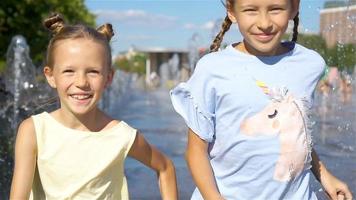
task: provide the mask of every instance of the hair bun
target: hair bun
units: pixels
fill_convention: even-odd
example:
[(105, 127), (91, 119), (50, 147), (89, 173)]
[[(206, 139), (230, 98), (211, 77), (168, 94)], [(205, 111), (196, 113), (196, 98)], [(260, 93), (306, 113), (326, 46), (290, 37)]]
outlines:
[(64, 20), (62, 16), (61, 15), (57, 13), (53, 13), (53, 14), (48, 17), (48, 18), (44, 20), (44, 26), (54, 34), (57, 34), (63, 28), (65, 24), (64, 25)]
[(97, 29), (98, 32), (105, 36), (108, 41), (110, 41), (113, 36), (114, 36), (114, 32), (112, 28), (112, 25), (108, 23), (107, 23), (103, 25), (98, 28)]

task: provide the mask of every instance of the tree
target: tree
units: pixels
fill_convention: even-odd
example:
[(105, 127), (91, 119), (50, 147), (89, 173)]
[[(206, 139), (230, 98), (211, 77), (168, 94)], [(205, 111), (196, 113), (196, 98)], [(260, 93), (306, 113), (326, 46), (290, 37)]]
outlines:
[(319, 35), (314, 35), (299, 34), (298, 37), (298, 43), (310, 49), (312, 49), (316, 51), (326, 60), (327, 58), (327, 50), (326, 41)]
[(335, 48), (336, 48), (336, 55), (337, 59), (338, 67), (340, 70), (340, 71), (345, 70), (348, 72), (352, 73), (356, 64), (356, 45), (351, 44), (347, 44), (343, 45), (341, 44), (337, 44)]
[(327, 54), (326, 61), (327, 65), (332, 66), (337, 66), (340, 72), (341, 71), (346, 71), (350, 73), (352, 73), (356, 64), (356, 45), (352, 44), (338, 44), (333, 47), (327, 50)]
[(116, 59), (114, 63), (116, 67), (122, 70), (127, 72), (136, 73), (140, 75), (145, 74), (146, 66), (146, 55), (142, 53), (134, 53), (133, 55), (129, 56), (120, 56)]
[(82, 23), (91, 26), (95, 25), (95, 16), (91, 14), (84, 4), (84, 0), (24, 0), (20, 1), (6, 0), (1, 0), (0, 9), (0, 61), (4, 61), (5, 59), (7, 49), (13, 36), (19, 34), (23, 35), (27, 40), (30, 47), (30, 54), (35, 63), (39, 63), (44, 57), (44, 53), (49, 40), (50, 39), (48, 31), (42, 26), (43, 19), (48, 16), (52, 12), (60, 12), (68, 23)]

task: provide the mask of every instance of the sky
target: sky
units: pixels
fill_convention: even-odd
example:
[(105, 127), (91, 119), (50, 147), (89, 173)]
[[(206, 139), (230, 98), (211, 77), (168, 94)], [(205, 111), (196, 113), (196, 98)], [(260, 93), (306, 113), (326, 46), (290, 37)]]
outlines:
[[(195, 46), (208, 47), (213, 39), (213, 35), (215, 35), (220, 28), (221, 22), (226, 14), (225, 8), (219, 0), (85, 0), (85, 3), (89, 10), (97, 16), (96, 20), (98, 26), (104, 23), (112, 23), (115, 33), (111, 43), (113, 51), (113, 55), (127, 51), (130, 47), (141, 48), (163, 48), (186, 49), (190, 46)], [(300, 11), (300, 17), (301, 29), (307, 32), (319, 33), (319, 12), (323, 7), (325, 0), (301, 0)], [(236, 26), (233, 25), (224, 38), (225, 43), (237, 42), (241, 40), (241, 36)]]

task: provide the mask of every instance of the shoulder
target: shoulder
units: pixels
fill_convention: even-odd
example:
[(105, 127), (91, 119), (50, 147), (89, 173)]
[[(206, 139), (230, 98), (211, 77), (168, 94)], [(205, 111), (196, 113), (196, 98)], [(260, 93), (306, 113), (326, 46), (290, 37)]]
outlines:
[(198, 73), (202, 75), (205, 74), (206, 76), (213, 75), (220, 72), (225, 70), (224, 66), (228, 65), (229, 64), (231, 59), (236, 59), (236, 56), (231, 54), (231, 53), (230, 49), (226, 48), (226, 49), (220, 51), (214, 52), (209, 53), (201, 57), (197, 63), (194, 73)]
[(20, 123), (18, 130), (19, 131), (35, 132), (35, 128), (33, 120), (33, 117), (30, 117), (26, 119)]
[(16, 139), (16, 146), (20, 145), (21, 146), (26, 146), (35, 149), (36, 147), (36, 138), (34, 122), (32, 117), (30, 117), (26, 119), (19, 125), (17, 134)]
[(314, 50), (308, 48), (296, 43), (295, 45), (295, 49), (290, 60), (293, 63), (297, 64), (299, 69), (310, 76), (313, 76), (320, 77), (324, 74), (326, 69), (326, 65), (325, 61), (321, 55), (317, 52)]
[(137, 133), (138, 132), (137, 129), (131, 126), (124, 121), (114, 120), (115, 125), (113, 126), (119, 126), (124, 133), (132, 136), (135, 136)]
[(235, 56), (237, 55), (232, 55), (231, 52), (230, 46), (229, 46), (224, 49), (216, 52), (212, 52), (205, 55), (199, 60), (198, 64), (211, 65), (219, 64), (227, 62), (226, 61), (226, 59), (233, 58), (237, 57)]
[(296, 48), (297, 48), (296, 54), (300, 55), (301, 56), (313, 66), (315, 66), (317, 70), (322, 71), (324, 71), (326, 66), (325, 60), (323, 58), (319, 53), (314, 50), (310, 49), (299, 44), (296, 44)]

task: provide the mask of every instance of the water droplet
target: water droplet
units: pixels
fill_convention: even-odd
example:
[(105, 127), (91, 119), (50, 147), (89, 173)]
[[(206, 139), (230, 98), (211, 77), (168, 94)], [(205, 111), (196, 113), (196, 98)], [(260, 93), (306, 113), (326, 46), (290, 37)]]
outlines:
[(342, 132), (343, 129), (342, 126), (339, 125), (337, 128), (338, 131), (341, 132)]

